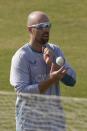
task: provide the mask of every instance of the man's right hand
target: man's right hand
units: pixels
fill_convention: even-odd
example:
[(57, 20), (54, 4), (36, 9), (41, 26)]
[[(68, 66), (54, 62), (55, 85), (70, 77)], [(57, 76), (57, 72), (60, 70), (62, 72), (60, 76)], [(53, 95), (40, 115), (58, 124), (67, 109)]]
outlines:
[[(58, 70), (56, 66), (55, 70), (51, 71), (53, 70), (50, 71), (49, 77), (53, 82), (54, 83), (62, 79), (67, 72), (68, 69), (64, 68), (64, 66), (62, 66), (62, 68), (61, 66)], [(54, 66), (55, 66), (55, 65), (54, 64)]]
[(48, 79), (43, 81), (39, 83), (39, 89), (41, 94), (45, 93), (49, 87), (53, 85), (54, 84), (56, 84), (59, 80), (63, 78), (67, 71), (68, 70), (64, 68), (64, 66), (61, 67), (61, 68), (55, 71), (51, 72), (50, 73)]

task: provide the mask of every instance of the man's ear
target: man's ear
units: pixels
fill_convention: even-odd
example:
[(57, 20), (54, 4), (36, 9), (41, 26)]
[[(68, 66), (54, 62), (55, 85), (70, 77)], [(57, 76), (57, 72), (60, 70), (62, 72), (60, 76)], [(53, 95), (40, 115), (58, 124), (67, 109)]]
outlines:
[(30, 27), (28, 27), (28, 31), (31, 32), (32, 32), (32, 28)]

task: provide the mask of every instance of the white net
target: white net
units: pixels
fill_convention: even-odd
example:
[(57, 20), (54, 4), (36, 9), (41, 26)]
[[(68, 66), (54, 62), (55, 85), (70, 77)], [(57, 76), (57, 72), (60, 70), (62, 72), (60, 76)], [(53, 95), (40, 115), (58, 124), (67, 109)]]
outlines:
[[(33, 95), (27, 94), (29, 95), (21, 94), (20, 94), (17, 101), (17, 109), (18, 121), (16, 122), (19, 122), (17, 126), (18, 126), (19, 130), (17, 131), (65, 131), (65, 127), (66, 129), (66, 131), (87, 131), (87, 99), (80, 98), (64, 97), (49, 96), (37, 95)], [(12, 93), (2, 93), (1, 91), (0, 96), (0, 131), (15, 131), (15, 107), (16, 95)], [(62, 106), (61, 104), (62, 102)], [(63, 106), (63, 110), (62, 108)]]
[(15, 98), (16, 98), (14, 94), (12, 93), (0, 92), (0, 131), (15, 131)]

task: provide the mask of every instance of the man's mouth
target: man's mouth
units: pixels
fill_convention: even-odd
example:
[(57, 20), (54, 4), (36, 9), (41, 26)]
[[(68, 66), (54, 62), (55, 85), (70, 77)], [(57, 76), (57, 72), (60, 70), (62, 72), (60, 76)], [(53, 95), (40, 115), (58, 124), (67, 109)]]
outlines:
[(48, 36), (50, 35), (47, 34), (43, 35), (43, 37), (50, 37)]

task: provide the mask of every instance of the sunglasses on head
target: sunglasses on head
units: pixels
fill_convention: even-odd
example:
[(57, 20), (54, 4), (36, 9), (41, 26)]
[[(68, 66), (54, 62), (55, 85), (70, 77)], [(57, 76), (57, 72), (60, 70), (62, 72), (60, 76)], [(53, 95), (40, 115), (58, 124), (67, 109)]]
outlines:
[(51, 28), (51, 23), (49, 22), (43, 22), (45, 23), (41, 23), (29, 26), (29, 27), (39, 29)]

